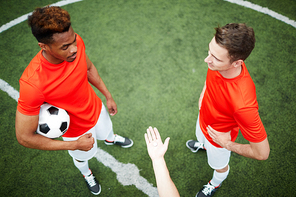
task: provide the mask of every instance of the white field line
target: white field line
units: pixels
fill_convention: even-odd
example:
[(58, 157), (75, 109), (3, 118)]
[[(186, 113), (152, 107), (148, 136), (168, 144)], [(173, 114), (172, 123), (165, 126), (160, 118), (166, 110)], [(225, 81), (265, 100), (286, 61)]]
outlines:
[(114, 172), (117, 174), (117, 179), (122, 185), (126, 186), (130, 185), (134, 185), (140, 190), (146, 194), (151, 197), (158, 197), (158, 193), (157, 188), (153, 187), (153, 185), (149, 183), (146, 179), (141, 176), (140, 177), (139, 171), (140, 171), (135, 164), (129, 164), (131, 163), (125, 164), (121, 163), (117, 161), (114, 157), (105, 151), (99, 148), (98, 149), (97, 153), (95, 156), (99, 162), (103, 163), (106, 167), (108, 167)]
[[(24, 15), (13, 20), (8, 23), (5, 24), (0, 27), (0, 33), (1, 33), (6, 30), (26, 20), (27, 20), (28, 16), (32, 14), (32, 12), (29, 13)], [(78, 2), (83, 0), (63, 0), (61, 1), (60, 1), (56, 3), (49, 5), (52, 6), (62, 6), (73, 3)]]
[[(103, 163), (105, 166), (110, 168), (113, 172), (117, 174), (117, 179), (121, 184), (125, 186), (130, 185), (135, 185), (137, 188), (150, 197), (158, 197), (157, 187), (155, 187), (139, 174), (139, 170), (135, 164), (124, 164), (118, 161), (111, 155), (98, 147), (97, 153), (95, 156), (99, 162)], [(0, 78), (0, 89), (5, 92), (17, 102), (19, 97), (19, 92), (12, 87), (6, 82)], [(32, 12), (20, 17), (0, 27), (0, 33), (8, 29), (13, 26), (18, 24), (26, 20), (27, 18)], [(61, 6), (80, 1), (83, 0), (64, 0), (50, 5), (52, 6)]]
[(287, 17), (277, 13), (265, 7), (262, 7), (260, 6), (247, 1), (241, 0), (223, 0), (225, 1), (246, 7), (254, 10), (268, 15), (274, 18), (292, 26), (296, 28), (296, 21), (292, 20)]
[[(157, 188), (153, 187), (147, 180), (139, 175), (139, 169), (133, 164), (124, 164), (117, 161), (113, 156), (99, 148), (98, 147), (98, 151), (95, 157), (107, 167), (117, 174), (117, 178), (119, 182), (125, 186), (128, 185), (135, 185), (138, 189), (142, 191), (149, 196), (153, 197), (158, 195)], [(296, 28), (296, 22), (267, 8), (264, 8), (258, 5), (250, 3), (251, 2), (240, 0), (223, 0), (233, 3), (246, 7), (250, 8), (257, 11), (271, 16), (272, 17), (282, 21)], [(8, 94), (12, 98), (17, 101), (19, 97), (19, 92), (12, 87), (6, 82), (0, 78), (0, 89)], [(0, 27), (0, 33), (28, 19), (27, 18), (32, 12), (20, 17), (10, 22), (5, 24)], [(63, 0), (61, 1), (50, 5), (53, 6), (62, 6), (73, 3), (78, 2), (83, 0)]]
[(15, 100), (18, 101), (19, 96), (19, 92), (12, 87), (6, 82), (4, 80), (0, 79), (0, 89), (5, 92), (11, 97)]

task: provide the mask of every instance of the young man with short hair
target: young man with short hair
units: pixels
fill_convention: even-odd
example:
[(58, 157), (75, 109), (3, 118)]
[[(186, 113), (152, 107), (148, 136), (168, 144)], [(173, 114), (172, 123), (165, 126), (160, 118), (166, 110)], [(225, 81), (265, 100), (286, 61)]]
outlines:
[[(198, 141), (194, 140), (187, 140), (186, 145), (192, 152), (196, 152), (200, 149), (207, 150), (208, 163), (214, 170), (212, 179), (197, 193), (196, 197), (210, 197), (216, 192), (228, 175), (230, 169), (228, 165), (231, 151), (243, 156), (259, 160), (267, 160), (270, 150), (266, 132), (259, 115), (255, 86), (251, 78), (245, 65), (244, 60), (249, 56), (255, 45), (255, 37), (253, 29), (243, 24), (232, 23), (224, 26), (216, 28), (216, 32), (214, 37), (209, 44), (208, 56), (204, 59), (208, 66), (207, 78), (203, 89), (199, 99), (199, 114), (196, 126), (196, 136)], [(249, 144), (241, 144), (234, 142), (238, 135), (239, 129), (245, 139), (249, 141)]]
[[(92, 158), (96, 153), (97, 149), (97, 140), (105, 140), (105, 144), (110, 145), (117, 144), (124, 148), (132, 147), (134, 141), (118, 135), (114, 135), (111, 120), (107, 111), (113, 116), (117, 113), (117, 106), (110, 93), (98, 73), (96, 68), (85, 53), (85, 46), (81, 37), (75, 33), (71, 25), (69, 12), (58, 7), (45, 7), (43, 8), (37, 8), (28, 18), (29, 25), (40, 46), (41, 50), (32, 60), (24, 72), (20, 79), (20, 97), (18, 101), (15, 126), (16, 128), (16, 136), (19, 143), (25, 147), (44, 150), (67, 150), (72, 157), (74, 164), (80, 171), (84, 177), (88, 187), (93, 194), (97, 195), (101, 192), (101, 188), (88, 166), (88, 160)], [(70, 125), (68, 130), (63, 136), (63, 141), (50, 139), (35, 133), (38, 123), (40, 106), (45, 102), (66, 110), (70, 117)], [(107, 110), (101, 100), (96, 94), (89, 83), (98, 89), (106, 98), (108, 111)]]

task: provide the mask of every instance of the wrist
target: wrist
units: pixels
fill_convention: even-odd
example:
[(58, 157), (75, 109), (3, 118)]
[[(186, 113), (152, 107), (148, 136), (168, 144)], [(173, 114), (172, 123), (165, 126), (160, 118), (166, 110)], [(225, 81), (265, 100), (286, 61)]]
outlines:
[(113, 98), (111, 94), (112, 93), (109, 93), (105, 95), (106, 100), (108, 100), (112, 99), (113, 101)]
[(224, 147), (226, 149), (230, 151), (231, 151), (231, 146), (233, 142), (232, 141), (228, 141), (228, 143), (227, 141)]
[(160, 157), (152, 159), (152, 162), (154, 166), (158, 166), (163, 164), (164, 163), (165, 163), (164, 157)]
[(78, 150), (79, 148), (78, 144), (79, 146), (79, 144), (77, 140), (73, 141), (68, 141), (69, 143), (69, 150)]

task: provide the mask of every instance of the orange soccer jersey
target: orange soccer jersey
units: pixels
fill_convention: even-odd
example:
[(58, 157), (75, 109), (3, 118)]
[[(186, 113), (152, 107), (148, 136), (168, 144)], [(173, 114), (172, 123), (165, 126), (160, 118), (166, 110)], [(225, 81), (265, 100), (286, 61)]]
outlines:
[(244, 63), (243, 62), (241, 74), (235, 78), (231, 79), (226, 79), (217, 71), (208, 70), (206, 82), (206, 90), (202, 102), (200, 113), (200, 126), (203, 133), (210, 143), (217, 147), (221, 147), (213, 141), (207, 132), (206, 126), (210, 125), (214, 129), (220, 132), (226, 132), (231, 131), (231, 140), (234, 141), (237, 137), (240, 128), (243, 137), (247, 140), (254, 143), (263, 141), (267, 136), (258, 112), (258, 103), (257, 103), (255, 86)]
[(77, 137), (88, 131), (90, 129), (95, 125), (99, 117), (102, 105), (100, 98), (96, 94), (88, 82), (87, 73), (87, 67), (85, 50), (85, 46), (83, 41), (79, 35), (77, 35), (77, 54), (76, 59), (72, 62), (67, 62), (65, 61), (59, 64), (51, 64), (42, 56), (42, 50), (34, 57), (22, 75), (19, 81), (20, 85), (20, 96), (17, 108), (20, 113), (27, 115), (39, 115), (40, 106), (45, 102), (66, 110), (70, 116), (70, 125), (68, 130), (62, 137)]

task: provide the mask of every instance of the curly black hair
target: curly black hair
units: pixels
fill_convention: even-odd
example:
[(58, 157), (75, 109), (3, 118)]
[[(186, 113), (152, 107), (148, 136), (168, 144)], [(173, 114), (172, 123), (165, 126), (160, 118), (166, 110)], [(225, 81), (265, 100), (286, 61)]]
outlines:
[(37, 8), (33, 11), (32, 15), (28, 16), (28, 23), (31, 28), (32, 33), (38, 41), (39, 42), (46, 44), (50, 44), (54, 41), (53, 38), (53, 34), (58, 33), (60, 33), (68, 31), (71, 25), (69, 13), (65, 10), (59, 7), (55, 6), (49, 7), (51, 6), (47, 6), (42, 8)]

